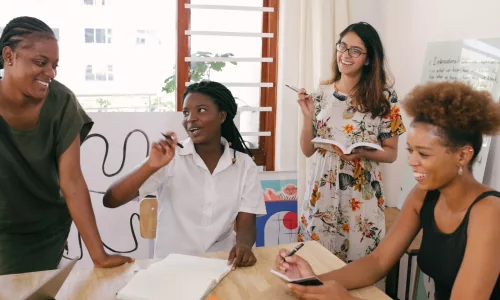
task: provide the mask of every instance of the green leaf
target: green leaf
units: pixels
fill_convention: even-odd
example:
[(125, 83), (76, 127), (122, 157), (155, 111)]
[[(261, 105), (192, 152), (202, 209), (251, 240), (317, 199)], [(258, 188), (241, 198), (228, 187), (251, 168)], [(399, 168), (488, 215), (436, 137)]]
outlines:
[(222, 71), (222, 68), (224, 68), (226, 64), (225, 62), (214, 62), (210, 63), (211, 70), (212, 68), (213, 70), (218, 72)]
[[(194, 82), (198, 82), (204, 79), (209, 79), (211, 71), (221, 72), (225, 68), (227, 64), (226, 62), (190, 62), (189, 73), (190, 81)], [(175, 92), (176, 88), (176, 65), (173, 65), (174, 74), (167, 78), (164, 82), (164, 86), (162, 87), (162, 91), (169, 93)], [(234, 54), (230, 53), (216, 54), (206, 51), (197, 51), (191, 54), (192, 57), (234, 57)], [(237, 65), (237, 62), (229, 62), (233, 65)]]
[(209, 52), (198, 51), (193, 54), (190, 56), (199, 57), (211, 57), (213, 54), (210, 52)]

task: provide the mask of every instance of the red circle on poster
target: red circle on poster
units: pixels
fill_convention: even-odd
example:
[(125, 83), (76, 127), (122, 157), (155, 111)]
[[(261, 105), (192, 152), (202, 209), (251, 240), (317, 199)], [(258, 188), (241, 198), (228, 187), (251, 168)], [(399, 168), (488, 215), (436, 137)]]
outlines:
[(297, 214), (293, 212), (288, 212), (284, 215), (283, 219), (283, 223), (284, 227), (290, 230), (296, 229), (298, 226)]

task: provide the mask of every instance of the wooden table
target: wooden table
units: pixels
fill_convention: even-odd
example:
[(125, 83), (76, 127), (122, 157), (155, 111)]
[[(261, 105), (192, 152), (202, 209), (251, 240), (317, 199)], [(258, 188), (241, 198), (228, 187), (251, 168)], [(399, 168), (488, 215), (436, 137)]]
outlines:
[[(420, 231), (410, 245), (406, 251), (407, 256), (408, 254), (407, 274), (406, 279), (405, 300), (409, 299), (409, 292), (411, 273), (412, 265), (412, 261), (414, 256), (418, 255), (420, 247), (422, 240), (422, 229)], [(397, 299), (399, 278), (399, 269), (400, 265), (399, 260), (395, 267), (391, 270), (387, 276), (386, 281), (386, 293), (394, 299)], [(385, 207), (385, 214), (386, 232), (389, 231), (400, 212), (400, 210), (396, 208)]]
[[(255, 248), (254, 252), (258, 260), (255, 266), (247, 268), (239, 268), (227, 275), (212, 292), (209, 296), (216, 297), (220, 300), (227, 300), (298, 299), (289, 292), (284, 282), (269, 272), (274, 266), (274, 260), (280, 248), (292, 249), (296, 244), (276, 246)], [(115, 299), (115, 295), (133, 276), (135, 271), (149, 266), (152, 261), (144, 260), (112, 269), (74, 269), (62, 287), (57, 296), (57, 300), (69, 299), (73, 300), (82, 299), (97, 299), (102, 300)], [(0, 276), (0, 299), (18, 299), (38, 286), (55, 271), (39, 272)], [(344, 263), (316, 241), (306, 242), (299, 254), (309, 261), (316, 273), (322, 273), (342, 267)], [(351, 291), (352, 294), (365, 299), (376, 300), (387, 300), (392, 299), (374, 286)], [(220, 258), (227, 259), (228, 251), (202, 255), (206, 257)]]

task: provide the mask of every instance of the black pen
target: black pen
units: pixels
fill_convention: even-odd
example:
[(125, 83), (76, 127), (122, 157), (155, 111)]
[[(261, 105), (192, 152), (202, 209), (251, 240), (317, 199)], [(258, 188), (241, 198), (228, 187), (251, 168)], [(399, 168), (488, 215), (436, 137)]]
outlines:
[(282, 262), (285, 262), (285, 258), (288, 257), (289, 257), (295, 254), (300, 248), (304, 246), (304, 244), (302, 243), (298, 245), (284, 258), (282, 258)]
[[(164, 135), (166, 134), (161, 133), (165, 138), (170, 140), (173, 141), (173, 138), (170, 136)], [(177, 146), (181, 147), (179, 148), (184, 148), (182, 144), (178, 143), (177, 142)]]

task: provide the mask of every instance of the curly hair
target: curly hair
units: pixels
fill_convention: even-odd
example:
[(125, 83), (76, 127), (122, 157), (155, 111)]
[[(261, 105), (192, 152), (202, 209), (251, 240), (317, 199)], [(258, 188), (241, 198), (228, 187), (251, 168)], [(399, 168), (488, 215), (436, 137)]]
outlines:
[(445, 145), (455, 150), (461, 147), (468, 145), (472, 146), (474, 153), (469, 166), (470, 168), (479, 153), (483, 141), (482, 135), (497, 135), (500, 131), (500, 103), (494, 102), (491, 94), (485, 91), (477, 91), (467, 84), (459, 82), (440, 82), (438, 83), (429, 83), (415, 87), (401, 103), (408, 116), (414, 118), (413, 123), (420, 122), (436, 126), (438, 129), (438, 134), (445, 140)]

